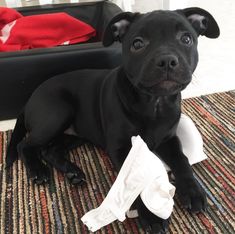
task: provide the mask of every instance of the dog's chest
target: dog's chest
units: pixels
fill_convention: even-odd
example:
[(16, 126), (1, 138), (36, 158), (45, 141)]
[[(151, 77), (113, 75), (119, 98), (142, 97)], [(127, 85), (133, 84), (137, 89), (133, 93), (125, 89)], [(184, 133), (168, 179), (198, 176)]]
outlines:
[(149, 115), (151, 112), (151, 117), (149, 118), (143, 119), (145, 120), (141, 123), (143, 124), (141, 128), (141, 135), (150, 148), (154, 148), (156, 147), (156, 143), (161, 142), (167, 138), (175, 134), (176, 129), (178, 122), (180, 114), (180, 102), (176, 101), (172, 101), (167, 98), (163, 97), (161, 97), (156, 100), (152, 106), (152, 108), (148, 107)]
[(148, 102), (144, 102), (140, 104), (143, 115), (147, 116), (154, 121), (158, 121), (161, 119), (165, 119), (172, 115), (173, 119), (175, 115), (178, 115), (181, 110), (180, 105), (178, 98), (173, 100), (172, 100), (168, 97), (160, 97), (152, 99)]

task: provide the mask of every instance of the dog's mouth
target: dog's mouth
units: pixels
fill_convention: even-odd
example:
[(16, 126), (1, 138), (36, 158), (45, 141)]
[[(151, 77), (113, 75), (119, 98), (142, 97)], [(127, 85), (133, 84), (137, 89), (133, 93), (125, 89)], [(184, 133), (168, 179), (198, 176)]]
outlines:
[(183, 85), (178, 82), (171, 80), (166, 80), (162, 81), (155, 85), (150, 88), (154, 88), (156, 86), (157, 88), (160, 87), (167, 90), (170, 89), (179, 87), (177, 88), (181, 88)]
[(165, 80), (158, 82), (158, 83), (151, 86), (145, 86), (145, 85), (140, 83), (138, 84), (138, 88), (144, 92), (147, 93), (154, 95), (168, 95), (175, 94), (179, 92), (184, 89), (187, 85), (187, 84), (180, 83), (174, 80)]

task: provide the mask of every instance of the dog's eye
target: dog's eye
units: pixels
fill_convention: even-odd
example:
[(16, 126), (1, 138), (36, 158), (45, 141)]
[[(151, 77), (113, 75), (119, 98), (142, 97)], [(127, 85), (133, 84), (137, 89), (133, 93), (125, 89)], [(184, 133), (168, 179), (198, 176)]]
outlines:
[(183, 44), (187, 45), (191, 45), (193, 42), (192, 36), (189, 34), (185, 34), (183, 35), (182, 35), (180, 39)]
[(135, 38), (132, 44), (131, 50), (132, 49), (133, 51), (137, 51), (145, 47), (145, 43), (142, 38)]

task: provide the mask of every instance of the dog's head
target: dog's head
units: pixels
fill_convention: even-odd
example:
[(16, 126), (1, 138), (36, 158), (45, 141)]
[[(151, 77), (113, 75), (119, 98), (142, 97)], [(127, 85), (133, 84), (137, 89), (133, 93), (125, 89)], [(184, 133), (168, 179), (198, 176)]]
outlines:
[(213, 17), (205, 10), (198, 8), (185, 8), (187, 9), (172, 11), (154, 11), (150, 13), (144, 14), (124, 12), (114, 17), (108, 25), (104, 34), (103, 41), (103, 46), (109, 46), (115, 41), (119, 41), (122, 43), (123, 59), (123, 67), (128, 78), (135, 87), (143, 92), (157, 96), (174, 94), (179, 92), (187, 86), (190, 82), (198, 61), (197, 44), (198, 35), (203, 35), (209, 38), (217, 38), (219, 35), (219, 28)]

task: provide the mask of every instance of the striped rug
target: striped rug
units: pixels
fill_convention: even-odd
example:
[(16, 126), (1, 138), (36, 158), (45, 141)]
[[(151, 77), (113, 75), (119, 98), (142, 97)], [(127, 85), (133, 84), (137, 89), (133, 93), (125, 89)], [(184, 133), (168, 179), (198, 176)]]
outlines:
[[(81, 188), (71, 185), (60, 172), (52, 169), (51, 178), (49, 184), (37, 186), (31, 182), (21, 161), (15, 162), (11, 170), (7, 172), (4, 170), (6, 146), (9, 141), (11, 135), (10, 131), (0, 133), (0, 234), (15, 233), (66, 233), (71, 234), (75, 233), (84, 234), (89, 233), (86, 227), (81, 223), (80, 218), (84, 213), (97, 206), (101, 203), (115, 179), (116, 174), (113, 172), (113, 168), (106, 154), (100, 149), (96, 148), (92, 145), (87, 144), (70, 152), (71, 160), (80, 166), (86, 174), (88, 185)], [(221, 93), (184, 100), (183, 105), (183, 112), (192, 118), (202, 135), (204, 140), (204, 148), (205, 152), (208, 156), (208, 160), (193, 166), (196, 178), (201, 184), (207, 193), (209, 206), (207, 213), (201, 214), (191, 214), (182, 208), (176, 196), (175, 203), (175, 207), (172, 216), (168, 233), (181, 233), (186, 234), (196, 233), (200, 234), (205, 233), (220, 233), (224, 234), (231, 233), (235, 233), (235, 206), (234, 202), (235, 194), (235, 169), (234, 165), (235, 157), (235, 123), (235, 92), (231, 92)], [(137, 220), (128, 219), (123, 223), (116, 221), (96, 233), (119, 234), (129, 233), (131, 234), (144, 233)]]

